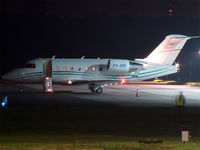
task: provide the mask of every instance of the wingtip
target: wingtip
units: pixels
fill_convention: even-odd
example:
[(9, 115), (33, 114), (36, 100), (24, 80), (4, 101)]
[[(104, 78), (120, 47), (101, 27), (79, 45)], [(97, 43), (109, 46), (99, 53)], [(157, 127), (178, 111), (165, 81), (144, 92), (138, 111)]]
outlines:
[(179, 34), (172, 34), (165, 37), (169, 39), (170, 38), (188, 38), (188, 36)]
[(200, 36), (192, 36), (189, 38), (200, 38)]
[(189, 36), (178, 34), (172, 34), (165, 37), (168, 38), (185, 38), (189, 39), (194, 38), (200, 38), (200, 36)]

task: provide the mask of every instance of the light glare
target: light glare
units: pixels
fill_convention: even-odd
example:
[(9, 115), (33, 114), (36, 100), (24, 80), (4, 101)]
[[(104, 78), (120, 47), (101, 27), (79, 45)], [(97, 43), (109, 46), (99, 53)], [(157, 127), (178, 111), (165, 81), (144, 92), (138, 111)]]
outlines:
[(178, 69), (180, 67), (179, 63), (176, 63), (175, 65)]
[(70, 80), (68, 80), (67, 84), (70, 85), (72, 84), (72, 81)]
[(7, 104), (4, 102), (1, 103), (2, 107), (3, 107)]
[(126, 79), (122, 78), (121, 80), (121, 84), (125, 84), (126, 83)]

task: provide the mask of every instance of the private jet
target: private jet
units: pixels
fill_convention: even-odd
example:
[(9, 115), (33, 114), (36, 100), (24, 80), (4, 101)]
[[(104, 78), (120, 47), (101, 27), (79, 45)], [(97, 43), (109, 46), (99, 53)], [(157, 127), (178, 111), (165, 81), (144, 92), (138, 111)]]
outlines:
[(48, 92), (53, 92), (52, 84), (57, 83), (71, 84), (81, 82), (86, 82), (89, 86), (89, 90), (93, 93), (102, 93), (103, 91), (102, 87), (104, 87), (106, 82), (110, 83), (129, 82), (139, 81), (156, 78), (167, 75), (171, 74), (176, 73), (178, 69), (176, 65), (174, 64), (175, 60), (188, 39), (197, 38), (197, 36), (192, 37), (178, 34), (174, 34), (172, 35), (168, 35), (146, 58), (142, 59), (129, 60), (123, 59), (87, 59), (83, 57), (78, 59), (58, 58), (53, 57), (51, 58), (38, 58), (31, 60), (27, 62), (19, 68), (13, 70), (2, 76), (2, 79), (16, 82), (25, 84), (26, 83), (41, 83), (43, 86), (43, 91)]

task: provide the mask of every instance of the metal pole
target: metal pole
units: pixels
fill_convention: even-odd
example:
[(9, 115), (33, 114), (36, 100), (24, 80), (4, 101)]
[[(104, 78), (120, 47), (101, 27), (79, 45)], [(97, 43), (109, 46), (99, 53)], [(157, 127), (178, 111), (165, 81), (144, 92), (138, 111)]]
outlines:
[(192, 77), (192, 61), (190, 61), (189, 72), (189, 80), (191, 83)]

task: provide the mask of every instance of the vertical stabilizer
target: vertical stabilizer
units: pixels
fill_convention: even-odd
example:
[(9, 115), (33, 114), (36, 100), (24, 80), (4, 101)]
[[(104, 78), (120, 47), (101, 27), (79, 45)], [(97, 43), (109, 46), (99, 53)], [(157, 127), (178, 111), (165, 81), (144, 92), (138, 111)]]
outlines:
[(145, 57), (145, 61), (153, 63), (161, 64), (165, 64), (172, 65), (180, 52), (183, 47), (188, 39), (193, 38), (191, 37), (190, 37), (182, 35), (168, 35), (156, 49), (146, 58)]

